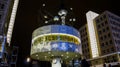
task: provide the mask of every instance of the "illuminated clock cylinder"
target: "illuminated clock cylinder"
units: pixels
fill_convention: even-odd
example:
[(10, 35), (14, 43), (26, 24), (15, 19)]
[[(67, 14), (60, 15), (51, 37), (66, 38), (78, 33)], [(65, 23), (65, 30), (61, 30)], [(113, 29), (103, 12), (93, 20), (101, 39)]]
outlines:
[(48, 62), (51, 58), (51, 57), (55, 56), (60, 57), (64, 57), (61, 59), (65, 60), (66, 58), (71, 59), (69, 58), (79, 57), (76, 55), (80, 55), (80, 35), (78, 31), (74, 28), (69, 26), (63, 25), (50, 25), (46, 26), (40, 27), (33, 32), (31, 49), (31, 57), (35, 59), (44, 60), (48, 60)]

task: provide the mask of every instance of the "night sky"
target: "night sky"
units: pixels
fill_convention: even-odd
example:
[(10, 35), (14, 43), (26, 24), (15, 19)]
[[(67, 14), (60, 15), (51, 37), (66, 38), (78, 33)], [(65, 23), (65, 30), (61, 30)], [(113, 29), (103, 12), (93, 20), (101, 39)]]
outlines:
[[(33, 30), (34, 30), (40, 26), (45, 24), (42, 21), (41, 17), (40, 19), (39, 16), (40, 14), (38, 13), (42, 10), (45, 10), (51, 14), (51, 15), (56, 16), (58, 11), (60, 10), (60, 6), (61, 2), (60, 0), (20, 0), (17, 13), (16, 17), (15, 24), (13, 32), (12, 42), (11, 45), (14, 45), (19, 47), (18, 62), (17, 66), (20, 67), (25, 67), (26, 63), (25, 65), (25, 59), (30, 56), (30, 50), (32, 35)], [(119, 5), (120, 6), (119, 2), (118, 2), (114, 0), (63, 0), (65, 8), (66, 9), (69, 11), (69, 8), (73, 8), (72, 12), (71, 10), (71, 15), (68, 17), (74, 17), (76, 18), (76, 22), (73, 23), (73, 26), (77, 29), (78, 29), (87, 22), (86, 21), (85, 13), (90, 10), (100, 14), (105, 11), (107, 10), (116, 14), (120, 16), (120, 9)], [(42, 4), (46, 4), (45, 8), (44, 6), (43, 8)], [(46, 67), (51, 67), (49, 66), (43, 66)], [(40, 21), (41, 19), (41, 23)]]

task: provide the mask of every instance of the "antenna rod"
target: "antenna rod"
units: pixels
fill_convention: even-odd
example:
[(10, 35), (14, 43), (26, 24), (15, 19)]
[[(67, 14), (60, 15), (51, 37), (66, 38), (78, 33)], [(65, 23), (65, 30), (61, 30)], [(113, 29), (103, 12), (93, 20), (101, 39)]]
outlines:
[(59, 15), (61, 19), (62, 25), (65, 25), (65, 18), (67, 14), (67, 10), (65, 10), (64, 0), (60, 0), (60, 11), (58, 12), (58, 16)]
[(63, 9), (59, 11), (58, 14), (61, 18), (62, 22), (61, 20), (63, 26), (64, 24), (65, 26), (65, 18), (67, 14), (67, 11)]
[(64, 0), (60, 0), (60, 9), (65, 9)]

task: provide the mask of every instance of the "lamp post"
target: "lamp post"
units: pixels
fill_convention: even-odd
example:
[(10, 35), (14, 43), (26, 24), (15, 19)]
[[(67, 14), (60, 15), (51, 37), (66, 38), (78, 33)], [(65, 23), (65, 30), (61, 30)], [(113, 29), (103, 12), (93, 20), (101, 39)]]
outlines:
[(26, 61), (29, 63), (31, 61), (30, 57), (27, 57)]

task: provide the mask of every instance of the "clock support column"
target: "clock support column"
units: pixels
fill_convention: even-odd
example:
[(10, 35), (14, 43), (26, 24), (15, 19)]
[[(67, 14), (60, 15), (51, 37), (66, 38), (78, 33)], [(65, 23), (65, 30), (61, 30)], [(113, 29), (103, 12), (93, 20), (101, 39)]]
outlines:
[(61, 58), (54, 58), (52, 61), (52, 67), (61, 67)]

